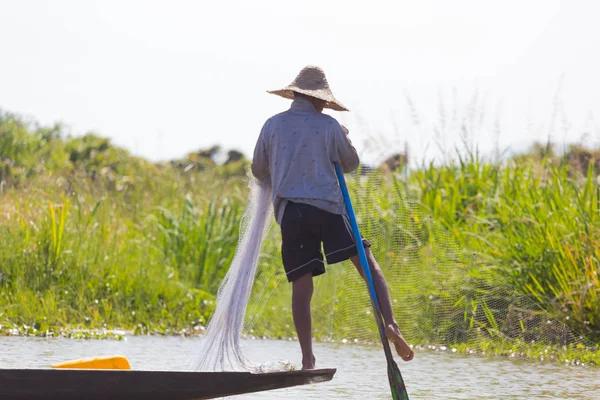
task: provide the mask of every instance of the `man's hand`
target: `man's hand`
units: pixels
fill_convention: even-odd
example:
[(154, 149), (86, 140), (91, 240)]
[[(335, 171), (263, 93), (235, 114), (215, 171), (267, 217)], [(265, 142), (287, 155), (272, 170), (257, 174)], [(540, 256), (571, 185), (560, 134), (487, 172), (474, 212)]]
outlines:
[(341, 125), (341, 127), (346, 134), (347, 135), (349, 134), (349, 130), (343, 125)]

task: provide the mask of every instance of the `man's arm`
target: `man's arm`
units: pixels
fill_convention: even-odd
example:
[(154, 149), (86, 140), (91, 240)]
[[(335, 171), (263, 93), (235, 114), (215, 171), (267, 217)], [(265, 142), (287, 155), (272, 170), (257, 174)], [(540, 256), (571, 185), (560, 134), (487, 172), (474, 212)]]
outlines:
[(344, 173), (352, 172), (358, 168), (360, 160), (357, 152), (350, 140), (348, 136), (348, 129), (336, 123), (335, 131), (333, 135), (334, 141), (333, 149), (336, 153), (332, 155), (332, 161), (339, 163)]
[(259, 180), (262, 180), (269, 176), (269, 155), (268, 148), (266, 140), (266, 122), (262, 129), (256, 144), (254, 151), (251, 167), (252, 174)]

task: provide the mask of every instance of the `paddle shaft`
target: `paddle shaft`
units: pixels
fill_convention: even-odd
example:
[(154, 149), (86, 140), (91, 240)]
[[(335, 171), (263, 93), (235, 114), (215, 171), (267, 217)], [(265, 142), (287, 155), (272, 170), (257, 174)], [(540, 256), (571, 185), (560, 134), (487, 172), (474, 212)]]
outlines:
[[(365, 275), (372, 304), (382, 343), (388, 366), (388, 375), (394, 399), (400, 398), (408, 400), (408, 396), (399, 370), (393, 358), (385, 333), (385, 329), (378, 297), (375, 288), (360, 231), (357, 223), (356, 218), (343, 173), (339, 164), (334, 164), (347, 211), (349, 217), (354, 238), (357, 249), (360, 264)], [(397, 380), (400, 382), (393, 382)]]

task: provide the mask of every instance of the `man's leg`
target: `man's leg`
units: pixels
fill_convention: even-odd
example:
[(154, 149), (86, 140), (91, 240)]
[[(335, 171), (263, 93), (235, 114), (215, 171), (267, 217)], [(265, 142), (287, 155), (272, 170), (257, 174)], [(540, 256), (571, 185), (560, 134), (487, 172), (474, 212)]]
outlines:
[[(387, 283), (383, 274), (379, 266), (374, 257), (367, 247), (365, 250), (377, 297), (383, 316), (386, 327), (386, 336), (394, 343), (397, 353), (405, 361), (410, 361), (414, 357), (414, 353), (399, 331), (398, 325), (394, 317), (393, 312), (392, 304)], [(349, 258), (353, 263), (364, 280), (366, 280), (364, 273), (359, 260), (358, 255)]]
[(311, 299), (313, 292), (313, 277), (323, 274), (325, 270), (321, 248), (321, 228), (320, 224), (322, 211), (314, 207), (304, 204), (289, 202), (286, 207), (281, 225), (282, 237), (282, 259), (287, 278), (292, 285), (292, 310), (293, 318), (301, 348), (303, 369), (315, 369), (315, 359), (312, 349)]
[(302, 354), (302, 361), (303, 369), (315, 369), (315, 359), (312, 350), (312, 334), (311, 311), (311, 300), (313, 292), (313, 280), (312, 273), (308, 273), (293, 281), (292, 305), (292, 310), (294, 322), (301, 348)]

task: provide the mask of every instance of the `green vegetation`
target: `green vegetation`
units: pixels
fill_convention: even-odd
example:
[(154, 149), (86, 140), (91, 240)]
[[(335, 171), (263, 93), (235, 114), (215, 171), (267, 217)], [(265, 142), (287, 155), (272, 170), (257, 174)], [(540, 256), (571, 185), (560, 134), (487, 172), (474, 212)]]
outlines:
[(564, 159), (545, 158), (532, 163), (511, 162), (506, 165), (483, 164), (474, 156), (456, 166), (437, 168), (416, 172), (411, 180), (413, 190), (436, 220), (440, 220), (452, 232), (460, 247), (476, 254), (516, 288), (517, 292), (529, 295), (563, 321), (567, 321), (570, 327), (596, 341), (600, 340), (600, 205), (600, 190), (596, 179), (600, 164), (589, 163), (582, 169), (574, 168), (569, 161), (579, 149), (575, 148)]
[[(0, 331), (5, 334), (68, 335), (69, 330), (122, 329), (163, 334), (200, 332), (213, 310), (216, 291), (234, 254), (247, 193), (245, 178), (248, 163), (239, 152), (230, 151), (226, 162), (219, 166), (213, 161), (219, 147), (188, 154), (187, 158), (156, 164), (133, 156), (95, 134), (69, 138), (60, 125), (43, 128), (9, 113), (0, 113)], [(528, 295), (552, 316), (592, 342), (600, 342), (600, 191), (596, 178), (600, 172), (600, 152), (573, 146), (564, 156), (554, 155), (549, 147), (539, 147), (530, 153), (499, 163), (490, 163), (467, 151), (457, 163), (440, 166), (428, 165), (414, 171), (384, 169), (382, 182), (361, 182), (360, 177), (348, 178), (365, 235), (375, 228), (389, 240), (378, 243), (377, 254), (386, 275), (409, 263), (421, 266), (419, 273), (393, 289), (407, 298), (405, 314), (411, 314), (402, 330), (419, 342), (428, 343), (427, 328), (467, 353), (475, 347), (469, 344), (473, 330), (489, 340), (478, 342), (477, 351), (509, 354), (512, 344), (501, 345), (506, 338), (522, 343), (512, 352), (536, 358), (543, 349), (530, 343), (559, 334), (556, 327), (540, 328), (540, 311), (527, 305), (515, 311), (504, 306), (517, 304)], [(287, 296), (271, 298), (276, 307), (265, 309), (264, 325), (255, 327), (257, 333), (278, 337), (294, 336)], [(563, 339), (566, 350), (550, 350), (556, 360), (572, 359), (573, 351), (587, 363), (600, 363), (599, 352)], [(428, 267), (433, 257), (437, 266), (460, 262), (469, 287), (458, 286), (458, 277), (447, 276), (444, 289), (434, 283), (445, 270)], [(335, 326), (341, 338), (350, 330), (373, 329), (371, 319), (354, 320), (353, 326)], [(369, 202), (380, 211), (374, 217), (361, 216), (362, 202)], [(336, 281), (334, 273), (325, 275), (324, 285)], [(352, 296), (349, 288), (337, 288), (341, 296)], [(268, 239), (267, 246), (278, 246), (276, 235)], [(417, 205), (417, 212), (407, 207), (408, 200)], [(394, 253), (397, 248), (414, 251)]]
[[(242, 195), (238, 174), (245, 169), (240, 161), (228, 164), (219, 171), (227, 182), (218, 181), (206, 174), (191, 172), (211, 167), (212, 162), (202, 154), (191, 154), (183, 171), (180, 160), (166, 165), (156, 165), (135, 157), (92, 134), (77, 138), (67, 138), (59, 126), (48, 128), (34, 127), (9, 114), (0, 114), (0, 181), (0, 309), (2, 330), (7, 333), (17, 327), (42, 325), (51, 327), (55, 331), (64, 326), (84, 328), (125, 328), (140, 331), (177, 332), (186, 328), (205, 324), (212, 311), (214, 294), (235, 248)], [(216, 204), (207, 193), (224, 200)]]

